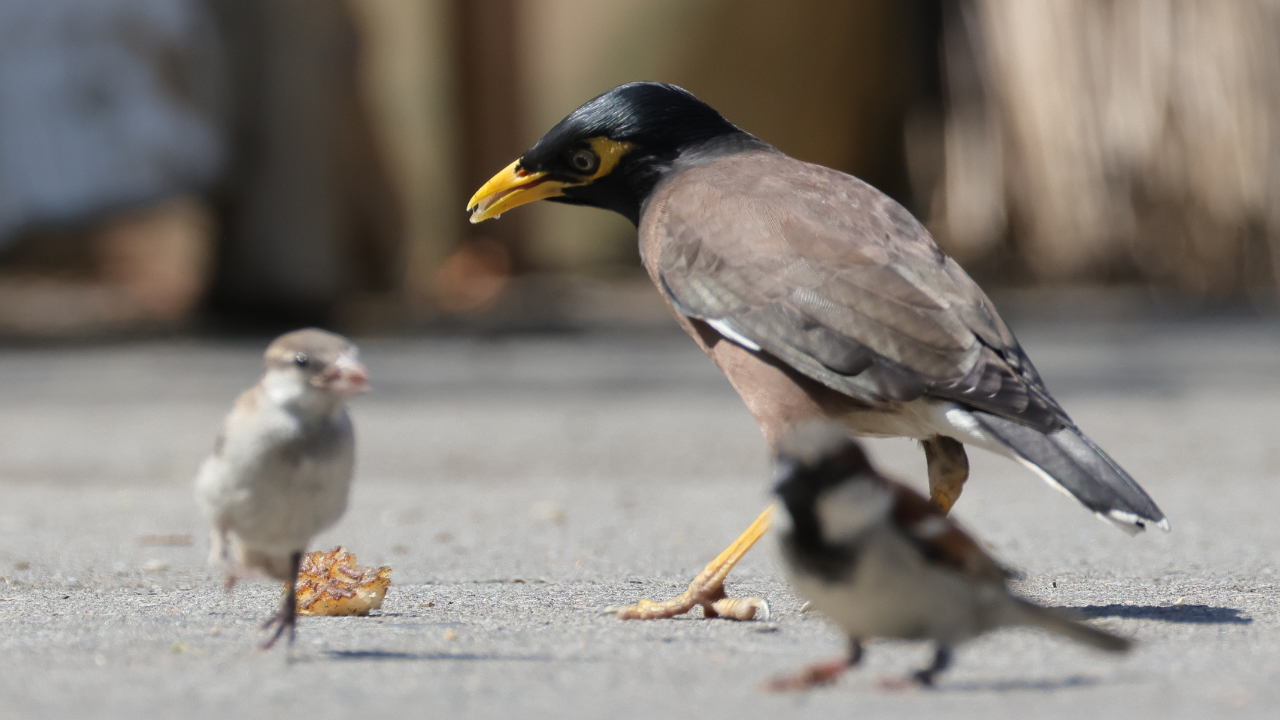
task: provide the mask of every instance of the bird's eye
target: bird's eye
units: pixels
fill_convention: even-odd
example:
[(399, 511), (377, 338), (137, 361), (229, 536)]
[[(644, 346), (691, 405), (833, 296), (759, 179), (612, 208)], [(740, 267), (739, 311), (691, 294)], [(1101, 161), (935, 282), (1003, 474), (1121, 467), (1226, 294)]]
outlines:
[(298, 352), (294, 358), (294, 362), (297, 366), (301, 367), (305, 367), (308, 365), (309, 359), (305, 352)]
[(593, 151), (584, 148), (573, 151), (568, 158), (570, 165), (577, 171), (585, 174), (594, 173), (598, 167), (599, 163), (599, 159)]

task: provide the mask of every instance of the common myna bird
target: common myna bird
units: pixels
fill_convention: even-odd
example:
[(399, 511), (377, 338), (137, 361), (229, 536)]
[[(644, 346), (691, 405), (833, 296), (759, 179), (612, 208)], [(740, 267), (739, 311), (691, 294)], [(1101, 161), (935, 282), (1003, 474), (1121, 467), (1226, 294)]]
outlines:
[[(638, 226), (642, 262), (681, 325), (729, 379), (761, 427), (771, 449), (797, 423), (816, 418), (834, 419), (859, 436), (901, 436), (919, 439), (927, 456), (931, 500), (945, 512), (957, 501), (969, 471), (963, 444), (973, 444), (1019, 461), (1099, 515), (1135, 533), (1150, 524), (1169, 529), (1163, 513), (1121, 467), (1081, 432), (1045, 388), (1038, 374), (989, 299), (904, 207), (856, 177), (792, 158), (735, 126), (687, 91), (669, 84), (647, 82), (622, 85), (588, 102), (561, 121), (522, 156), (480, 188), (467, 206), (475, 223), (539, 199), (604, 208), (622, 214)], [(724, 575), (769, 525), (766, 512), (676, 600), (619, 609), (619, 617), (667, 617), (700, 605), (715, 615)]]
[(341, 336), (315, 329), (305, 329), (282, 335), (266, 349), (264, 371), (258, 384), (240, 395), (216, 438), (213, 452), (200, 467), (195, 484), (197, 500), (211, 527), (211, 561), (222, 565), (230, 587), (243, 570), (259, 571), (288, 584), (279, 612), (262, 627), (276, 629), (262, 647), (270, 648), (286, 630), (292, 643), (296, 624), (296, 584), (303, 553), (312, 537), (338, 520), (345, 510), (354, 464), (354, 433), (344, 402), (367, 390), (367, 371), (359, 361), (356, 347)]
[(829, 682), (861, 659), (864, 638), (931, 640), (937, 645), (932, 665), (912, 675), (915, 681), (928, 686), (948, 666), (954, 646), (1001, 626), (1024, 625), (1041, 627), (1109, 652), (1128, 650), (1129, 641), (1078, 622), (1061, 611), (1039, 606), (1010, 593), (1005, 584), (1010, 575), (934, 504), (911, 489), (877, 473), (857, 443), (841, 427), (826, 423), (804, 424), (778, 444), (776, 492), (785, 511), (779, 512), (777, 538), (785, 571), (796, 591), (843, 630), (851, 644), (848, 658), (815, 666), (796, 676), (775, 681), (771, 687), (784, 691)]

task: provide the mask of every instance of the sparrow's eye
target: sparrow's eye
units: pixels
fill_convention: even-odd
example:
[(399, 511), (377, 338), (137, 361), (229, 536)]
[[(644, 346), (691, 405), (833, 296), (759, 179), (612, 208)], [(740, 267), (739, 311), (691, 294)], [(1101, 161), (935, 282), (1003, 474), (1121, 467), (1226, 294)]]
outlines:
[(302, 367), (306, 367), (309, 362), (309, 358), (305, 352), (298, 352), (294, 358), (294, 362), (297, 366)]
[(593, 151), (584, 148), (573, 151), (568, 158), (570, 164), (575, 170), (584, 174), (594, 173), (597, 169), (599, 165), (599, 159)]

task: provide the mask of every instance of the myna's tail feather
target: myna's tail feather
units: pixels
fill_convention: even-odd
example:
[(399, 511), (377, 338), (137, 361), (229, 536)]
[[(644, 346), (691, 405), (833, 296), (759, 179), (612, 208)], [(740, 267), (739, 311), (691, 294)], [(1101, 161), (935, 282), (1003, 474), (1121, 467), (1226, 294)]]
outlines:
[(984, 429), (1012, 451), (1019, 459), (1054, 485), (1062, 489), (1095, 513), (1134, 534), (1152, 524), (1169, 531), (1168, 521), (1152, 499), (1120, 466), (1086, 436), (1073, 427), (1067, 427), (1050, 434), (1005, 418), (979, 411), (973, 411), (972, 415)]

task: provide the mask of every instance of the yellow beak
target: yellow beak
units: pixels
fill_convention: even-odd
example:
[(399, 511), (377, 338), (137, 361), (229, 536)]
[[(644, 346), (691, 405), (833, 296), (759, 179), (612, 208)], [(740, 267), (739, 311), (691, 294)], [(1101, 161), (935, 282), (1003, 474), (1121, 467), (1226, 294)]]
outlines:
[(549, 179), (546, 172), (528, 173), (518, 168), (521, 161), (517, 160), (486, 182), (470, 199), (467, 208), (472, 214), (470, 220), (473, 224), (497, 217), (508, 210), (542, 199), (562, 195), (565, 183)]

